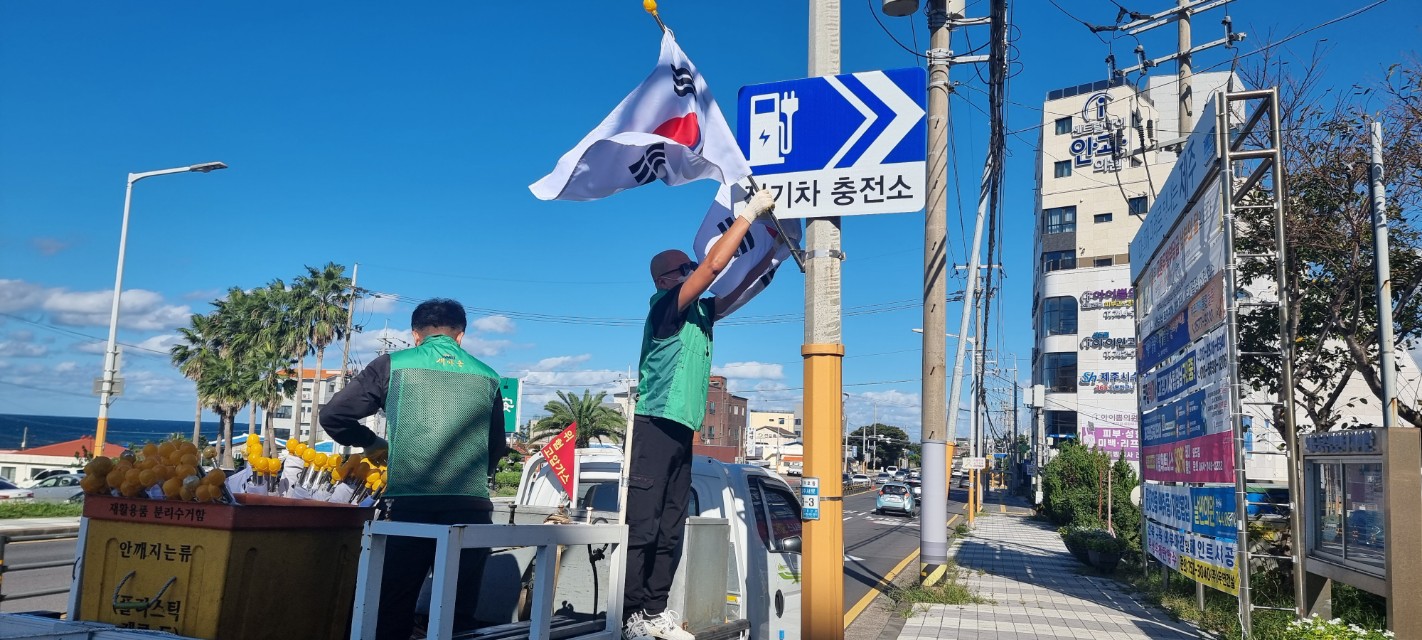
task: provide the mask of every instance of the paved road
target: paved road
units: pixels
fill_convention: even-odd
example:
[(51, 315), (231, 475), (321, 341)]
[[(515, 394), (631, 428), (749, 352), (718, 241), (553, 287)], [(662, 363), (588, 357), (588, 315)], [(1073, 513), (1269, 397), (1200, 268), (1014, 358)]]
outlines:
[[(874, 515), (876, 492), (871, 491), (862, 494), (847, 496), (844, 500), (845, 519), (843, 533), (845, 549), (844, 572), (844, 605), (846, 614), (889, 572), (919, 547), (919, 519), (893, 515)], [(950, 519), (963, 511), (966, 494), (961, 490), (954, 489), (950, 494), (948, 510)], [(904, 571), (917, 571), (916, 563), (911, 563)]]
[(3, 575), (0, 591), (7, 597), (0, 603), (0, 611), (9, 613), (40, 610), (61, 611), (67, 610), (67, 594), (12, 600), (8, 596), (54, 588), (68, 588), (71, 583), (71, 567), (18, 571), (14, 571), (14, 566), (63, 560), (71, 561), (75, 558), (76, 539), (22, 542), (7, 544), (4, 551), (4, 562), (11, 570)]

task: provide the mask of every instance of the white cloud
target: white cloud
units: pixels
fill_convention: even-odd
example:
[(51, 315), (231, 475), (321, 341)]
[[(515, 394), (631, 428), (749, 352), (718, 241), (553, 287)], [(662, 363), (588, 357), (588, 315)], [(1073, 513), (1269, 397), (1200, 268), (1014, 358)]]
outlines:
[(394, 295), (375, 292), (370, 295), (362, 298), (358, 301), (356, 309), (357, 314), (373, 313), (382, 314), (388, 313), (395, 308), (397, 301)]
[(74, 350), (82, 353), (99, 354), (105, 354), (107, 345), (105, 341), (94, 340), (90, 341), (78, 342), (73, 345)]
[(31, 245), (40, 253), (45, 256), (50, 256), (60, 252), (69, 247), (69, 243), (56, 238), (46, 237), (37, 237), (31, 239)]
[(168, 352), (172, 346), (182, 342), (181, 336), (177, 334), (161, 334), (142, 340), (134, 346), (136, 346), (150, 351), (135, 350), (131, 349), (125, 352), (136, 355), (143, 355), (167, 357)]
[(500, 355), (503, 351), (512, 345), (512, 342), (507, 340), (488, 340), (466, 334), (462, 342), (462, 347), (469, 353), (477, 357), (491, 357)]
[(566, 366), (585, 362), (591, 359), (591, 354), (578, 354), (580, 355), (559, 356), (541, 359), (526, 371), (552, 372)]
[(38, 307), (44, 300), (47, 293), (46, 289), (37, 285), (20, 280), (6, 279), (0, 279), (0, 312), (10, 313), (32, 309)]
[(508, 317), (501, 315), (495, 315), (491, 316), (486, 316), (475, 319), (472, 324), (473, 328), (479, 331), (502, 334), (514, 332), (515, 326), (514, 322)]
[(712, 373), (734, 379), (780, 380), (784, 378), (783, 365), (779, 364), (750, 361), (746, 362), (734, 362), (712, 368)]
[(5, 340), (0, 342), (0, 356), (15, 357), (40, 357), (45, 356), (48, 352), (48, 347), (24, 341), (16, 340)]
[[(125, 290), (121, 299), (119, 323), (121, 327), (139, 330), (161, 330), (172, 329), (187, 324), (192, 314), (191, 308), (185, 305), (167, 305), (161, 293), (139, 289)], [(57, 324), (73, 326), (108, 326), (112, 300), (112, 290), (79, 292), (71, 292), (60, 289), (48, 290), (40, 307), (51, 314)]]
[(65, 361), (57, 364), (54, 368), (55, 372), (60, 373), (68, 373), (77, 370), (78, 364), (72, 361)]

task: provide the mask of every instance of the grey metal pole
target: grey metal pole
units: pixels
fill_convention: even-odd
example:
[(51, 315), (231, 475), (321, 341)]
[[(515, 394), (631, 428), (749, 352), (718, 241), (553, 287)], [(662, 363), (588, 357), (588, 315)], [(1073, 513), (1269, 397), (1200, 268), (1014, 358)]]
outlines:
[(1238, 329), (1237, 268), (1235, 250), (1235, 216), (1233, 208), (1233, 188), (1229, 171), (1228, 135), (1230, 123), (1230, 110), (1222, 95), (1217, 95), (1217, 134), (1221, 140), (1217, 148), (1224, 149), (1221, 159), (1221, 198), (1224, 238), (1227, 351), (1229, 382), (1230, 419), (1233, 435), (1235, 474), (1237, 537), (1236, 566), (1238, 570), (1238, 615), (1242, 637), (1248, 639), (1252, 634), (1251, 616), (1252, 608), (1249, 577), (1247, 512), (1248, 498), (1244, 447), (1243, 416), (1241, 408), (1242, 383), (1238, 373)]
[(947, 443), (955, 434), (947, 428), (950, 396), (945, 396), (946, 335), (946, 266), (949, 259), (946, 224), (948, 184), (947, 157), (952, 25), (949, 21), (953, 10), (961, 16), (964, 0), (931, 0), (927, 11), (930, 45), (928, 53), (927, 116), (928, 124), (927, 183), (928, 189), (924, 231), (923, 315), (922, 319), (921, 452), (923, 503), (920, 514), (920, 579), (947, 563), (948, 538), (947, 525), (948, 474)]
[(1193, 127), (1193, 117), (1191, 79), (1192, 72), (1191, 47), (1191, 12), (1189, 7), (1192, 0), (1177, 0), (1179, 15), (1177, 21), (1178, 50), (1177, 67), (1178, 97), (1178, 136), (1182, 138), (1188, 135)]
[(126, 248), (126, 243), (131, 205), (131, 197), (136, 175), (129, 173), (127, 180), (115, 279), (111, 307), (111, 311), (100, 397), (100, 402), (95, 441), (95, 456), (103, 455), (106, 437), (109, 408), (113, 398), (113, 389), (117, 372), (118, 357), (116, 340)]
[(1384, 409), (1382, 425), (1386, 428), (1397, 427), (1396, 373), (1394, 359), (1394, 334), (1391, 292), (1389, 244), (1382, 148), (1382, 130), (1380, 122), (1372, 122), (1370, 128), (1371, 163), (1370, 167), (1371, 183), (1372, 220), (1374, 229), (1374, 241), (1380, 362)]

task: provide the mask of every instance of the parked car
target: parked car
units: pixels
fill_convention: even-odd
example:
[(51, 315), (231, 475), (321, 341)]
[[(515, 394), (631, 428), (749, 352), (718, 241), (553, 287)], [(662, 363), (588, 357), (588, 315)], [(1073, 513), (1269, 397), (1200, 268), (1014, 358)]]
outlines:
[(33, 491), (26, 489), (21, 489), (16, 485), (4, 479), (0, 479), (0, 501), (11, 500), (28, 500), (32, 499), (34, 495)]
[(862, 474), (852, 474), (850, 481), (850, 487), (867, 487), (871, 485), (871, 481), (868, 475)]
[(903, 483), (910, 487), (913, 497), (917, 500), (921, 500), (922, 486), (922, 480), (910, 478)]
[(917, 514), (917, 503), (908, 485), (902, 483), (892, 482), (884, 485), (880, 488), (876, 501), (875, 514), (881, 514), (887, 512), (896, 512), (910, 517)]
[(916, 480), (921, 479), (921, 471), (918, 469), (914, 469), (909, 472), (909, 479)]
[(84, 478), (83, 474), (70, 473), (45, 478), (30, 488), (34, 498), (38, 502), (81, 502), (83, 498), (83, 492), (79, 482)]
[(880, 472), (875, 478), (875, 485), (881, 486), (892, 481), (892, 477), (890, 473), (886, 472)]
[(908, 478), (908, 472), (903, 469), (899, 469), (893, 473), (893, 480), (902, 482)]

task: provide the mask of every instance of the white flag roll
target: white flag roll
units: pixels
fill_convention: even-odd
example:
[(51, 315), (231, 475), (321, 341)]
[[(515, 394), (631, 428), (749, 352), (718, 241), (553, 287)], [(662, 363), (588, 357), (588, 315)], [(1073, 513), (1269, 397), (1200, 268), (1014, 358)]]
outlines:
[[(800, 219), (780, 220), (781, 224), (789, 238), (779, 239), (779, 232), (771, 221), (762, 218), (754, 222), (728, 265), (711, 285), (709, 291), (715, 296), (730, 303), (721, 305), (722, 311), (717, 320), (735, 311), (768, 286), (780, 264), (791, 258), (791, 246), (799, 246), (802, 233)], [(747, 193), (739, 184), (726, 185), (722, 184), (695, 237), (694, 245), (697, 261), (704, 261), (710, 248), (735, 221), (735, 214), (744, 207)], [(736, 296), (732, 297), (742, 283), (755, 280)]]
[(598, 199), (660, 179), (671, 187), (707, 178), (726, 184), (739, 180), (752, 173), (706, 83), (667, 30), (663, 35), (658, 63), (646, 79), (605, 118), (602, 123), (560, 159), (552, 172), (529, 187), (538, 199), (583, 201)]

